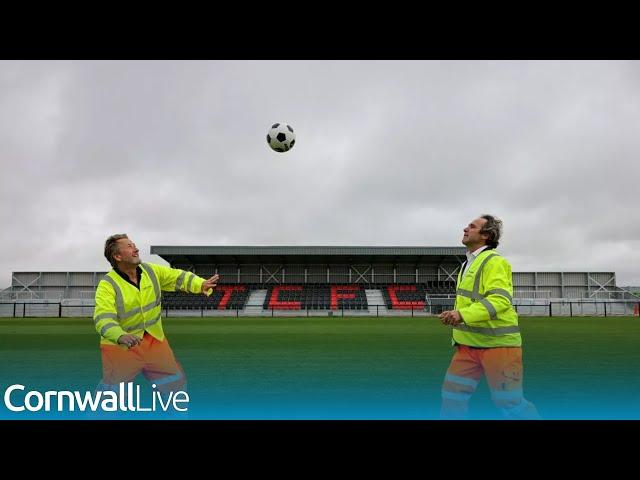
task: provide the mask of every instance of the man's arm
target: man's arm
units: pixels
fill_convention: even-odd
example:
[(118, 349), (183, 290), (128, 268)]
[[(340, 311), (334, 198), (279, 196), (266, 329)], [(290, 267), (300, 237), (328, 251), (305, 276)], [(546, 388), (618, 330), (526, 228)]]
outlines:
[(215, 275), (209, 279), (205, 279), (185, 270), (154, 264), (152, 267), (159, 280), (161, 291), (179, 291), (196, 294), (203, 293), (210, 296), (217, 284), (219, 277)]

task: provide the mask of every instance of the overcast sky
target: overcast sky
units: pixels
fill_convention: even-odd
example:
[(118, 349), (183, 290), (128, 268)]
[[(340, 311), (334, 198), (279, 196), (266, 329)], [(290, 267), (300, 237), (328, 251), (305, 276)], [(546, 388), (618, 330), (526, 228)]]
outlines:
[[(145, 260), (167, 263), (149, 253), (150, 245), (304, 245), (459, 246), (464, 225), (483, 212), (503, 218), (505, 229), (500, 249), (517, 271), (614, 271), (619, 285), (640, 285), (640, 62), (595, 61), (340, 61), (51, 61), (0, 61), (0, 289), (10, 285), (12, 271), (106, 271), (109, 267), (102, 253), (105, 237), (125, 231), (137, 243)], [(296, 130), (296, 145), (289, 153), (273, 153), (266, 144), (267, 129), (274, 122), (287, 122)]]

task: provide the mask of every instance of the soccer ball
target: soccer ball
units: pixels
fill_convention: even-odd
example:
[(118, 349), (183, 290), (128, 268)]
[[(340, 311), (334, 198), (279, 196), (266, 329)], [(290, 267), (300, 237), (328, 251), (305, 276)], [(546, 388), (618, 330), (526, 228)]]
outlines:
[(268, 145), (276, 152), (286, 152), (293, 148), (296, 136), (293, 129), (290, 125), (283, 123), (275, 123), (270, 128), (266, 137)]

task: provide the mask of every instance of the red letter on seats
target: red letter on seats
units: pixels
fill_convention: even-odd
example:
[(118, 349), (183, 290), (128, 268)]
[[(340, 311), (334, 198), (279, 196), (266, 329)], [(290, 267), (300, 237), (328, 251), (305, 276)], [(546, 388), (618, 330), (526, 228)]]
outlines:
[(398, 300), (396, 292), (401, 291), (409, 291), (416, 292), (416, 285), (390, 285), (386, 287), (392, 304), (392, 309), (403, 309), (420, 308), (424, 308), (426, 302), (422, 301), (402, 301)]
[(279, 295), (281, 291), (302, 291), (303, 287), (294, 285), (290, 285), (288, 286), (277, 286), (273, 288), (272, 294), (269, 303), (269, 308), (274, 309), (301, 310), (301, 302), (297, 301), (279, 301)]
[(338, 299), (356, 299), (356, 293), (344, 293), (344, 291), (354, 292), (359, 290), (360, 286), (354, 285), (341, 286), (331, 285), (331, 309), (336, 310), (338, 307)]
[(224, 292), (224, 293), (217, 308), (221, 310), (225, 309), (227, 304), (231, 297), (234, 292), (241, 292), (245, 291), (245, 286), (233, 286), (225, 285), (216, 287)]

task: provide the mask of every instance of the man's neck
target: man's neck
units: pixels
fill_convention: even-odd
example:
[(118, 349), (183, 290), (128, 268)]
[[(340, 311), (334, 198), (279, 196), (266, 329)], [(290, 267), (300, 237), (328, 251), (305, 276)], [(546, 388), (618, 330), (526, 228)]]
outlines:
[(137, 265), (134, 265), (130, 264), (124, 265), (120, 264), (119, 266), (118, 264), (118, 269), (123, 273), (128, 276), (133, 283), (137, 284)]
[(486, 247), (486, 244), (478, 244), (480, 245), (468, 246), (467, 245), (468, 253), (472, 253), (479, 249), (479, 248)]

